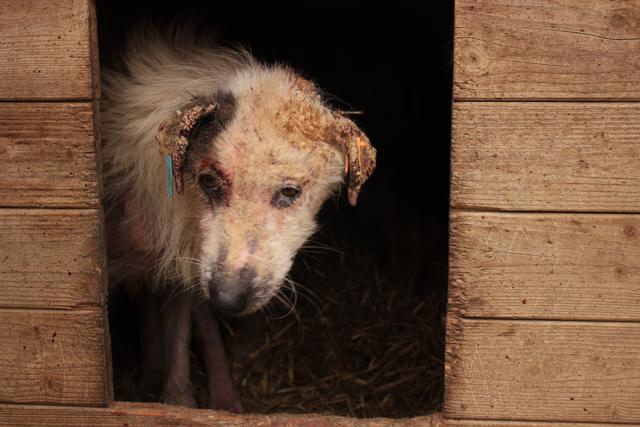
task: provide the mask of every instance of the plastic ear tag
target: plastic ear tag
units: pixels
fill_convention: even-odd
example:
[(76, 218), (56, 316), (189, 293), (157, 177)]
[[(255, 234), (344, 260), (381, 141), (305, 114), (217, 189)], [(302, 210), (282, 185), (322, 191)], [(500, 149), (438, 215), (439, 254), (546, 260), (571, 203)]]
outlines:
[(170, 155), (165, 155), (164, 158), (166, 168), (167, 182), (167, 193), (169, 198), (173, 197), (174, 188), (173, 175), (173, 161)]

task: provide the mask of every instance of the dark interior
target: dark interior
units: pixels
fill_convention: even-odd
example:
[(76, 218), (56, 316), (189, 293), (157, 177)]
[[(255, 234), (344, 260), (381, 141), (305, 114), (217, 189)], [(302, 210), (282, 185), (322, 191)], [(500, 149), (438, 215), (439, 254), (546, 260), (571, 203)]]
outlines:
[[(321, 231), (314, 237), (309, 249), (302, 252), (291, 276), (307, 289), (299, 295), (296, 313), (285, 316), (277, 305), (269, 318), (225, 319), (235, 379), (247, 409), (252, 412), (320, 412), (363, 417), (374, 416), (407, 417), (430, 413), (441, 405), (443, 384), (444, 320), (446, 304), (451, 84), (452, 0), (421, 2), (398, 1), (383, 4), (346, 2), (300, 2), (293, 4), (193, 1), (162, 3), (154, 1), (131, 2), (106, 0), (96, 2), (102, 66), (109, 66), (123, 44), (128, 29), (143, 17), (160, 23), (195, 15), (223, 41), (247, 45), (258, 59), (288, 63), (329, 93), (332, 104), (342, 109), (363, 112), (354, 118), (378, 150), (378, 168), (363, 190), (357, 208), (350, 208), (345, 196), (329, 202), (320, 215)], [(137, 339), (126, 297), (112, 294), (110, 310), (116, 400), (144, 400), (149, 398), (136, 394), (137, 366)], [(194, 376), (202, 376), (194, 354)]]

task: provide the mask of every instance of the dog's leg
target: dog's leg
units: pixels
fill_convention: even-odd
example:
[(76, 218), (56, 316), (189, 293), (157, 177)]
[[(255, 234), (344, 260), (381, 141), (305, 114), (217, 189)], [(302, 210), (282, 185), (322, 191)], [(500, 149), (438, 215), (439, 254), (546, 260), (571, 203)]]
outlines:
[(212, 314), (209, 307), (206, 303), (201, 303), (196, 306), (194, 310), (194, 318), (196, 333), (203, 356), (204, 362), (208, 377), (209, 405), (211, 409), (223, 409), (238, 413), (243, 412), (243, 407), (231, 380), (223, 343), (220, 335), (218, 323)]
[(159, 311), (158, 300), (156, 296), (150, 293), (138, 298), (137, 307), (137, 312), (140, 335), (142, 362), (142, 377), (140, 385), (141, 392), (145, 399), (158, 400), (162, 386), (165, 370), (165, 365), (162, 330), (162, 323)]
[(176, 296), (170, 296), (161, 311), (163, 322), (166, 368), (166, 376), (163, 389), (163, 402), (170, 404), (191, 407), (197, 407), (190, 378), (190, 359), (191, 318), (193, 305), (193, 297), (191, 292), (182, 292)]

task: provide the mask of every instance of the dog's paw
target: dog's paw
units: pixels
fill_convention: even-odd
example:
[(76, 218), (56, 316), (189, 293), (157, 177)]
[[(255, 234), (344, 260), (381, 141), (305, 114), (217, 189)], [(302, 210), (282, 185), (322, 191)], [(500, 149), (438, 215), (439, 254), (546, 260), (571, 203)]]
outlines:
[(197, 403), (195, 399), (192, 387), (190, 385), (181, 387), (173, 386), (168, 385), (164, 387), (162, 395), (162, 402), (167, 404), (192, 408), (197, 408)]
[(210, 392), (209, 403), (209, 409), (226, 410), (235, 413), (243, 413), (244, 409), (240, 399), (235, 389), (233, 388), (222, 387)]

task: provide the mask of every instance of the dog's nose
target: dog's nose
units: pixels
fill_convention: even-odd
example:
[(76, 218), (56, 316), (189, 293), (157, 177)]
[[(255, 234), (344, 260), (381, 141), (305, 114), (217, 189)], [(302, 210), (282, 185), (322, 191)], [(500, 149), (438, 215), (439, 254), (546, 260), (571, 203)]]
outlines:
[(251, 287), (251, 283), (255, 276), (255, 272), (250, 269), (243, 269), (235, 280), (228, 281), (222, 280), (214, 280), (209, 284), (210, 294), (210, 302), (213, 308), (220, 312), (228, 314), (241, 314), (247, 307)]
[(239, 314), (243, 312), (247, 306), (248, 296), (248, 292), (245, 288), (226, 290), (219, 290), (216, 286), (212, 286), (210, 289), (211, 304), (214, 309), (222, 313), (231, 314)]

